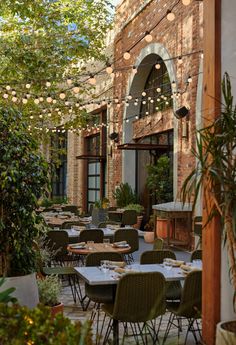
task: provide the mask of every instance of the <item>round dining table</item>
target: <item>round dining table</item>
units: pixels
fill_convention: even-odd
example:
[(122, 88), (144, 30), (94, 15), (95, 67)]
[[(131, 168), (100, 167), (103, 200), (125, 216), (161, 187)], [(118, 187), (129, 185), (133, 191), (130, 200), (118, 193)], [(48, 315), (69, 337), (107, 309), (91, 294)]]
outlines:
[(74, 245), (70, 246), (71, 245), (68, 245), (67, 250), (72, 253), (79, 255), (86, 255), (95, 252), (116, 252), (124, 254), (129, 252), (131, 248), (129, 245), (124, 247), (121, 247), (115, 246), (112, 244), (97, 243), (93, 243), (91, 244), (86, 244), (86, 246), (82, 248), (74, 248), (73, 249)]

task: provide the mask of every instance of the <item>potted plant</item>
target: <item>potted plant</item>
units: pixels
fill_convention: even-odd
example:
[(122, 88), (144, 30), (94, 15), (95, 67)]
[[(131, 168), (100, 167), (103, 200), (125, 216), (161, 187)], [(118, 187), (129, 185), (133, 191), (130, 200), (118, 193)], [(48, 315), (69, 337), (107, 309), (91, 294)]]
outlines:
[[(193, 198), (193, 205), (195, 206), (200, 191), (212, 196), (209, 201), (205, 197), (206, 203), (205, 208), (208, 213), (208, 222), (210, 222), (214, 216), (219, 215), (222, 221), (222, 232), (227, 249), (230, 268), (229, 272), (234, 291), (234, 309), (236, 309), (236, 227), (235, 219), (236, 209), (236, 183), (235, 183), (236, 169), (236, 108), (233, 104), (230, 79), (227, 73), (225, 73), (222, 84), (222, 90), (225, 104), (218, 118), (208, 126), (198, 131), (196, 139), (196, 149), (193, 153), (197, 159), (197, 165), (185, 180), (181, 192), (183, 201), (190, 200)], [(236, 343), (236, 320), (229, 323), (224, 322), (218, 325), (217, 332), (217, 345), (231, 344)]]
[[(157, 160), (156, 164), (146, 165), (147, 173), (147, 177), (146, 184), (154, 201), (154, 203), (159, 204), (168, 202), (173, 200), (173, 177), (172, 170), (170, 166), (170, 159), (167, 155), (163, 155)], [(156, 226), (157, 232), (156, 236), (166, 238), (167, 236), (167, 220), (164, 218), (157, 218), (157, 222)]]
[[(0, 107), (0, 166), (1, 166), (0, 179), (0, 276), (10, 277), (6, 279), (5, 286), (17, 288), (13, 295), (18, 298), (20, 303), (33, 307), (38, 304), (38, 296), (36, 280), (34, 272), (36, 268), (36, 254), (33, 248), (33, 240), (38, 235), (41, 218), (35, 212), (38, 206), (37, 201), (43, 194), (46, 190), (48, 180), (47, 173), (47, 164), (39, 151), (39, 147), (37, 142), (29, 132), (28, 125), (21, 113), (13, 109)], [(32, 288), (31, 292), (28, 291)]]
[(51, 307), (51, 312), (53, 318), (57, 313), (63, 313), (63, 305), (59, 300), (61, 289), (61, 284), (57, 275), (50, 275), (45, 277), (41, 279), (37, 279), (38, 288), (39, 294), (39, 302), (46, 306)]
[(31, 310), (26, 307), (24, 307), (17, 305), (9, 306), (5, 304), (0, 304), (0, 322), (1, 326), (0, 337), (0, 345), (19, 344), (32, 344), (36, 345), (49, 344), (66, 344), (75, 345), (79, 344), (84, 345), (92, 345), (91, 323), (87, 321), (82, 324), (81, 322), (72, 323), (69, 319), (65, 317), (61, 314), (52, 319), (49, 308), (41, 305)]
[(127, 183), (121, 183), (115, 190), (113, 193), (113, 196), (116, 201), (117, 206), (121, 208), (122, 208), (130, 204), (134, 204), (137, 200), (137, 196), (136, 195), (133, 191), (131, 186)]

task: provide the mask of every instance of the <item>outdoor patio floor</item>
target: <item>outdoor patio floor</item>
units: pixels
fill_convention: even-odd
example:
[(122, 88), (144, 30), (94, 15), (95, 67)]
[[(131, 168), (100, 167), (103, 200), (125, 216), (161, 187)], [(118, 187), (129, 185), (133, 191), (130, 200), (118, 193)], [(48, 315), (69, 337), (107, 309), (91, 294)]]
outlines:
[[(74, 321), (84, 321), (90, 318), (91, 313), (93, 309), (94, 304), (91, 302), (87, 311), (83, 311), (81, 306), (79, 302), (75, 304), (73, 301), (70, 288), (68, 286), (63, 288), (61, 296), (61, 300), (64, 305), (64, 315)], [(184, 344), (186, 333), (186, 329), (187, 323), (183, 320), (183, 329), (178, 342), (177, 329), (178, 328), (172, 327), (167, 340), (165, 344), (168, 345), (180, 344)], [(143, 251), (152, 249), (152, 245), (146, 244), (142, 238), (140, 238), (140, 246), (139, 250), (134, 257), (135, 261), (138, 262), (140, 255)], [(159, 335), (160, 344), (161, 343), (165, 332), (169, 316), (169, 313), (166, 313), (163, 318)], [(182, 259), (189, 262), (190, 255), (188, 252), (180, 251), (175, 251), (177, 259)], [(135, 340), (134, 337), (129, 337), (129, 336), (125, 338), (125, 344), (135, 344)], [(187, 344), (191, 345), (195, 344), (194, 338), (190, 332), (188, 339)], [(95, 330), (96, 324), (93, 324), (93, 334), (95, 334)], [(120, 332), (120, 337), (124, 336), (123, 335), (123, 331), (121, 327)], [(103, 320), (103, 315), (105, 314), (101, 313), (100, 320)], [(83, 282), (81, 283), (82, 287), (83, 287)], [(141, 340), (139, 344), (142, 344)], [(109, 336), (112, 337), (112, 334)]]

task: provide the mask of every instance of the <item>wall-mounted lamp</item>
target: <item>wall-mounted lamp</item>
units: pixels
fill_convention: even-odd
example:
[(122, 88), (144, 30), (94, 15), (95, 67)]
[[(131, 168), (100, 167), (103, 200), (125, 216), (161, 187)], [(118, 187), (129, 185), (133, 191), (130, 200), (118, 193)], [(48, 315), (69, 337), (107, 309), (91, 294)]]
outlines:
[(174, 116), (178, 119), (180, 119), (187, 116), (189, 113), (189, 109), (186, 107), (184, 106), (178, 109), (174, 112)]
[(116, 143), (118, 143), (119, 139), (119, 134), (116, 132), (114, 132), (110, 134), (109, 137), (109, 138), (115, 142)]

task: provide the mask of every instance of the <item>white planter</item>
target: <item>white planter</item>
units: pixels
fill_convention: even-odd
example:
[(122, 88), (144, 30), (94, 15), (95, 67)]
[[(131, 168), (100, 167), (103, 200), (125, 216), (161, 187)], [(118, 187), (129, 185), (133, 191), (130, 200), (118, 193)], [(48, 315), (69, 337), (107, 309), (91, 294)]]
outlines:
[[(223, 328), (222, 326), (225, 324), (229, 323), (224, 321), (219, 323), (218, 322), (216, 333), (216, 345), (235, 345), (236, 343), (236, 333)], [(235, 323), (236, 323), (236, 321), (231, 321)], [(229, 322), (230, 324), (230, 321)]]
[(12, 294), (12, 296), (16, 297), (18, 299), (18, 303), (23, 306), (28, 306), (26, 307), (32, 308), (36, 307), (39, 302), (38, 288), (36, 279), (36, 275), (37, 274), (33, 273), (28, 275), (15, 277), (11, 277), (5, 278), (5, 280), (4, 284), (0, 287), (0, 291), (4, 291), (8, 288), (15, 287), (16, 289)]

